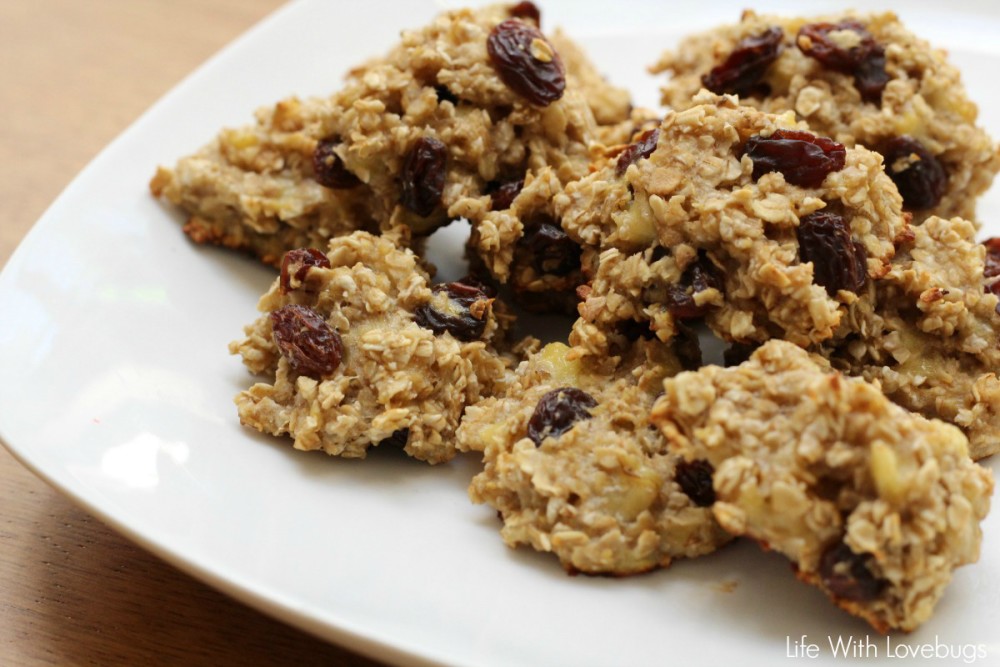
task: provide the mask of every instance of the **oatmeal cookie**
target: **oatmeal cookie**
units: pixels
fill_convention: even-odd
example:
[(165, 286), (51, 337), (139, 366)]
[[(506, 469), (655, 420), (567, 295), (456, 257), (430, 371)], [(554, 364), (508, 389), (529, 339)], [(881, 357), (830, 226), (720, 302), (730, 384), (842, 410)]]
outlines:
[(540, 551), (554, 553), (568, 572), (625, 575), (668, 566), (673, 559), (707, 554), (730, 539), (711, 517), (711, 478), (667, 451), (664, 439), (649, 423), (649, 410), (664, 377), (680, 371), (680, 363), (667, 346), (657, 341), (641, 341), (623, 358), (579, 359), (569, 346), (551, 342), (520, 365), (506, 396), (489, 398), (468, 408), (457, 435), (460, 449), (484, 452), (484, 470), (473, 479), (469, 493), (473, 501), (495, 507), (503, 521), (502, 537), (510, 547), (526, 544)]
[[(575, 47), (564, 65), (553, 45), (537, 29), (538, 12), (523, 4), (446, 12), (422, 29), (404, 32), (400, 43), (386, 55), (350, 71), (342, 89), (328, 98), (288, 99), (258, 113), (255, 125), (223, 130), (212, 143), (170, 168), (160, 168), (150, 184), (153, 193), (185, 209), (191, 215), (184, 229), (194, 240), (247, 249), (269, 263), (276, 264), (287, 250), (305, 246), (324, 247), (329, 238), (358, 230), (391, 232), (397, 242), (424, 235), (462, 215), (475, 223), (496, 205), (495, 193), (547, 166), (563, 182), (585, 175), (598, 126), (593, 111), (615, 128), (630, 117), (624, 92), (605, 83)], [(562, 35), (557, 42), (569, 46), (569, 39)]]
[(732, 368), (709, 366), (668, 379), (651, 415), (673, 449), (689, 461), (713, 467), (714, 511), (721, 526), (736, 535), (745, 535), (793, 560), (799, 578), (822, 589), (836, 604), (885, 633), (889, 628), (912, 630), (928, 619), (956, 567), (978, 560), (981, 538), (980, 522), (988, 512), (993, 483), (992, 473), (969, 459), (966, 438), (956, 427), (903, 410), (862, 378), (846, 378), (795, 345), (773, 340), (756, 351), (747, 362)]
[(726, 340), (761, 341), (778, 336), (805, 346), (828, 339), (836, 332), (847, 307), (869, 281), (887, 272), (895, 241), (908, 227), (899, 194), (883, 170), (881, 156), (861, 147), (850, 148), (804, 130), (791, 113), (773, 115), (738, 105), (736, 97), (701, 92), (688, 110), (668, 112), (657, 129), (649, 130), (585, 178), (567, 185), (556, 197), (555, 212), (567, 234), (584, 246), (582, 265), (591, 282), (581, 290), (580, 316), (607, 332), (627, 323), (644, 323), (663, 341), (671, 340), (682, 323), (704, 317), (711, 329)]
[(717, 93), (739, 94), (742, 103), (773, 113), (793, 110), (813, 131), (849, 146), (862, 145), (884, 154), (886, 168), (902, 193), (905, 209), (914, 213), (917, 223), (930, 216), (974, 218), (976, 197), (986, 191), (1000, 167), (1000, 149), (976, 122), (978, 110), (965, 91), (958, 69), (950, 63), (944, 50), (935, 49), (905, 28), (895, 14), (846, 14), (808, 19), (758, 15), (748, 10), (738, 24), (722, 26), (684, 40), (651, 68), (655, 72), (672, 72), (672, 77), (663, 89), (663, 102), (676, 109), (688, 108), (699, 89), (705, 87)]
[(360, 231), (331, 241), (325, 254), (314, 249), (295, 249), (284, 256), (281, 275), (258, 303), (263, 315), (245, 329), (245, 338), (230, 344), (230, 352), (240, 355), (251, 372), (268, 376), (235, 398), (241, 422), (268, 434), (292, 436), (296, 449), (317, 450), (347, 457), (364, 457), (368, 447), (384, 443), (402, 447), (411, 456), (432, 463), (447, 461), (455, 455), (455, 433), (465, 407), (503, 389), (511, 364), (496, 348), (507, 323), (488, 288), (470, 281), (434, 286), (412, 251), (395, 247), (390, 240)]
[(912, 230), (912, 236), (899, 247), (888, 274), (868, 287), (869, 294), (851, 306), (844, 324), (852, 333), (835, 344), (825, 346), (823, 352), (839, 369), (879, 382), (887, 395), (898, 404), (929, 417), (939, 418), (959, 426), (969, 438), (971, 456), (976, 459), (1000, 452), (1000, 383), (995, 372), (1000, 368), (1000, 316), (997, 312), (997, 279), (1000, 256), (993, 250), (990, 269), (986, 269), (987, 249), (974, 241), (975, 227), (963, 219), (945, 220), (934, 216)]

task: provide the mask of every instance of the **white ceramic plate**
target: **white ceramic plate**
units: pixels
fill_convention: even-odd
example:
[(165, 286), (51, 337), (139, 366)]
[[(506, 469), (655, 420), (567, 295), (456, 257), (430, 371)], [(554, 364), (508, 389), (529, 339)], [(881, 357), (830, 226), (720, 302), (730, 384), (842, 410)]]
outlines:
[[(470, 504), (464, 490), (478, 463), (472, 457), (434, 468), (381, 451), (360, 462), (303, 454), (240, 427), (230, 398), (251, 379), (225, 347), (255, 315), (254, 304), (273, 274), (240, 255), (192, 246), (179, 231), (180, 215), (150, 198), (146, 184), (158, 163), (168, 164), (209, 140), (220, 126), (247, 123), (252, 109), (291, 94), (327, 94), (349, 66), (383, 51), (404, 27), (419, 26), (438, 9), (430, 2), (331, 3), (318, 0), (289, 5), (228, 48), (157, 104), (92, 163), (45, 214), (0, 275), (0, 436), (22, 462), (98, 516), (160, 556), (236, 597), (318, 635), (392, 662), (461, 665), (774, 665), (807, 642), (820, 645), (819, 663), (835, 661), (827, 642), (872, 636), (867, 627), (832, 607), (819, 592), (796, 583), (784, 558), (744, 544), (649, 575), (620, 580), (566, 576), (553, 558), (503, 546), (492, 510)], [(656, 83), (643, 69), (684, 31), (736, 18), (746, 2), (607, 3), (552, 2), (543, 7), (545, 26), (562, 25), (588, 47), (599, 66), (644, 104), (656, 104)], [(911, 636), (874, 640), (881, 660), (894, 650), (970, 650), (980, 662), (1000, 660), (1000, 515), (986, 520), (982, 562), (959, 571), (932, 621)], [(936, 2), (907, 3), (902, 15), (916, 31), (951, 49), (989, 128), (1000, 137), (1000, 91), (993, 82), (1000, 67), (1000, 15), (987, 2), (950, 2), (946, 14)], [(995, 189), (981, 205), (984, 219), (1000, 231), (1000, 197)], [(800, 2), (761, 6), (796, 13)], [(837, 7), (811, 3), (809, 12)]]

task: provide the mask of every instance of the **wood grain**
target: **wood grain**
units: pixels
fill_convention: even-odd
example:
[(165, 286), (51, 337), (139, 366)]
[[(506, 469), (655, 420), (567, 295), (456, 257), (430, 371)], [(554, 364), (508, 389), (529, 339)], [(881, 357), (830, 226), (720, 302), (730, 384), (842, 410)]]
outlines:
[[(338, 665), (373, 667), (380, 664), (323, 642), (273, 620), (209, 588), (127, 541), (47, 486), (0, 448), (0, 666), (72, 665)], [(0, 85), (5, 121), (0, 127), (0, 263), (5, 263), (30, 226), (80, 169), (144, 110), (205, 59), (280, 5), (280, 0), (38, 0), (28, 2), (6, 0), (0, 9)]]

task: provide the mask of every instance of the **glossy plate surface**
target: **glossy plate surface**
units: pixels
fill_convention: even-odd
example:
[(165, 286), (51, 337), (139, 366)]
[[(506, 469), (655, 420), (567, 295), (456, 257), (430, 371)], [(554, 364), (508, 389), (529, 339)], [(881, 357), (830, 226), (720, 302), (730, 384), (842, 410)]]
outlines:
[[(649, 575), (620, 580), (566, 576), (552, 557), (503, 547), (493, 511), (469, 503), (465, 489), (478, 464), (472, 457), (434, 468), (380, 451), (360, 462), (303, 454), (240, 427), (231, 399), (251, 378), (225, 347), (255, 315), (255, 303), (274, 275), (243, 256), (191, 245), (179, 231), (180, 215), (149, 197), (147, 183), (157, 164), (168, 164), (209, 140), (221, 126), (249, 123), (252, 110), (292, 94), (317, 95), (334, 91), (347, 68), (385, 50), (402, 28), (420, 26), (441, 6), (428, 2), (333, 3), (317, 0), (290, 4), (236, 42), (169, 94), (96, 158), (44, 215), (0, 275), (0, 436), (17, 457), (42, 477), (140, 544), (239, 599), (322, 636), (399, 664), (496, 665), (774, 665), (806, 642), (820, 645), (818, 664), (838, 662), (827, 642), (872, 637), (880, 662), (923, 646), (974, 647), (977, 662), (1000, 661), (1000, 512), (987, 519), (981, 563), (960, 569), (932, 621), (910, 636), (881, 639), (793, 578), (785, 559), (744, 544)], [(564, 3), (543, 5), (545, 29), (560, 25), (579, 40), (613, 81), (631, 88), (639, 104), (656, 105), (656, 82), (644, 68), (684, 32), (737, 18), (745, 2)], [(949, 49), (994, 136), (1000, 136), (1000, 45), (1000, 13), (987, 2), (907, 3), (896, 6), (912, 29)], [(1000, 191), (996, 187), (980, 205), (987, 232), (1000, 233)], [(801, 2), (757, 5), (787, 13), (802, 11)], [(832, 3), (811, 3), (810, 13), (839, 7)]]

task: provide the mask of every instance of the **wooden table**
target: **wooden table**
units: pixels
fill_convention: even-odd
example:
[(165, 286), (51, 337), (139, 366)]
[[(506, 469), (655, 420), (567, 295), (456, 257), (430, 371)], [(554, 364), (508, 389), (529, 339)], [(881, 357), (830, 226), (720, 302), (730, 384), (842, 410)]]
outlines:
[[(203, 585), (125, 540), (32, 475), (0, 447), (0, 664), (7, 666), (64, 665), (327, 665), (374, 666), (380, 664), (317, 640), (260, 614)], [(75, 174), (129, 123), (201, 62), (281, 4), (281, 0), (8, 0), (0, 4), (0, 94), (4, 120), (0, 127), (0, 265), (5, 263), (24, 234)]]

